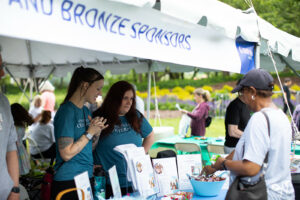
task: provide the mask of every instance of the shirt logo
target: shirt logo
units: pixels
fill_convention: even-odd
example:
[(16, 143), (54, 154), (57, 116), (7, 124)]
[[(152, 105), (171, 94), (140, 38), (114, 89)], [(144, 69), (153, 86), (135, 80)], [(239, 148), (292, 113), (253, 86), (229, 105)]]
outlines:
[(116, 125), (115, 126), (113, 133), (114, 132), (120, 134), (130, 131), (131, 129), (130, 125), (127, 123), (126, 124)]

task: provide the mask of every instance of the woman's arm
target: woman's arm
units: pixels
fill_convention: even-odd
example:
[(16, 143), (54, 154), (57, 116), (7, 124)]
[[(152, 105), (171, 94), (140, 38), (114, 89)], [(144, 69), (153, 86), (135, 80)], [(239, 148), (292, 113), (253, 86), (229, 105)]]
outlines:
[(142, 147), (143, 146), (144, 148), (146, 153), (148, 153), (148, 151), (149, 151), (151, 147), (154, 142), (154, 132), (152, 131), (143, 141)]
[[(89, 141), (89, 139), (85, 136), (87, 135), (82, 135), (75, 143), (74, 140), (72, 137), (62, 137), (58, 139), (58, 148), (61, 156), (63, 160), (67, 161), (71, 159), (81, 151), (86, 145)], [(106, 121), (106, 120), (102, 118), (97, 117), (91, 121), (90, 125), (87, 131), (90, 134), (94, 136), (94, 135), (98, 133), (103, 129), (107, 127), (109, 125), (104, 125)]]
[(58, 139), (58, 148), (61, 156), (64, 161), (67, 161), (71, 159), (81, 151), (86, 145), (89, 141), (89, 139), (84, 135), (83, 135), (75, 142), (74, 143), (74, 139), (70, 137), (62, 137)]
[(205, 117), (205, 115), (208, 110), (204, 104), (202, 102), (202, 105), (201, 105), (196, 109), (194, 113), (188, 112), (187, 115), (193, 119), (200, 119), (204, 117)]

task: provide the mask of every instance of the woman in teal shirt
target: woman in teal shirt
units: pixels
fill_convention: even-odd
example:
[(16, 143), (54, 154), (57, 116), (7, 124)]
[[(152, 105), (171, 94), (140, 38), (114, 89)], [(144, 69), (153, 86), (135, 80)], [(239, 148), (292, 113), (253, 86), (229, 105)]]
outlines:
[[(54, 119), (54, 128), (55, 138), (58, 144), (56, 150), (56, 163), (54, 168), (56, 172), (54, 176), (54, 180), (52, 190), (52, 198), (54, 199), (60, 191), (75, 187), (74, 176), (87, 171), (92, 185), (93, 187), (93, 168), (92, 145), (92, 138), (99, 136), (100, 132), (105, 128), (105, 119), (97, 117), (92, 119), (88, 108), (83, 104), (87, 102), (94, 103), (98, 95), (101, 95), (101, 91), (103, 86), (104, 78), (99, 72), (91, 68), (78, 67), (73, 73), (66, 97), (57, 112)], [(63, 196), (64, 199), (78, 199), (76, 190)]]
[[(116, 146), (124, 144), (134, 144), (138, 147), (143, 146), (147, 153), (154, 141), (154, 134), (151, 126), (141, 113), (136, 110), (136, 102), (135, 91), (132, 85), (125, 81), (119, 81), (112, 85), (101, 107), (93, 113), (93, 116), (104, 117), (109, 125), (109, 127), (102, 131), (99, 141), (94, 152), (94, 163), (97, 165), (102, 165), (104, 170), (107, 171), (114, 165), (116, 165), (118, 175), (122, 193), (124, 195), (129, 192), (132, 192), (131, 183), (127, 181), (126, 173), (127, 169), (126, 161), (120, 152), (113, 150)], [(112, 195), (112, 190), (109, 182), (106, 187), (106, 200)]]

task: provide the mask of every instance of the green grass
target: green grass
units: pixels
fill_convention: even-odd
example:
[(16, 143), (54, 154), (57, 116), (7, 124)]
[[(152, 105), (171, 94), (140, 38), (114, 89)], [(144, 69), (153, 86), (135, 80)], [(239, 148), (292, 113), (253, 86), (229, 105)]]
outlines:
[[(224, 119), (222, 118), (213, 118), (211, 125), (206, 129), (206, 137), (214, 137), (225, 136), (225, 130)], [(178, 134), (178, 129), (180, 121), (181, 118), (164, 118), (166, 119), (161, 119), (162, 125), (163, 126), (169, 126), (174, 127), (174, 133), (177, 134)], [(158, 120), (155, 125), (155, 121), (154, 119), (150, 119), (149, 121), (152, 126), (159, 126)], [(190, 133), (190, 130), (189, 131)]]

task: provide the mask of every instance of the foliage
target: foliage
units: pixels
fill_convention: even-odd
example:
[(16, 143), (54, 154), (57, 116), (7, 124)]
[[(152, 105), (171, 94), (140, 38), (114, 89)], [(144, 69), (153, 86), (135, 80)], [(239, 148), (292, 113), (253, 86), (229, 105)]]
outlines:
[(213, 92), (213, 88), (210, 86), (205, 85), (205, 86), (202, 87), (202, 89), (209, 91), (211, 94)]
[[(280, 29), (296, 36), (300, 37), (300, 14), (299, 16), (300, 10), (300, 0), (267, 0), (269, 1), (261, 0), (252, 0), (255, 9), (259, 16), (269, 22), (276, 27)], [(244, 1), (236, 0), (220, 0), (236, 8), (244, 10), (248, 9), (249, 7)]]

